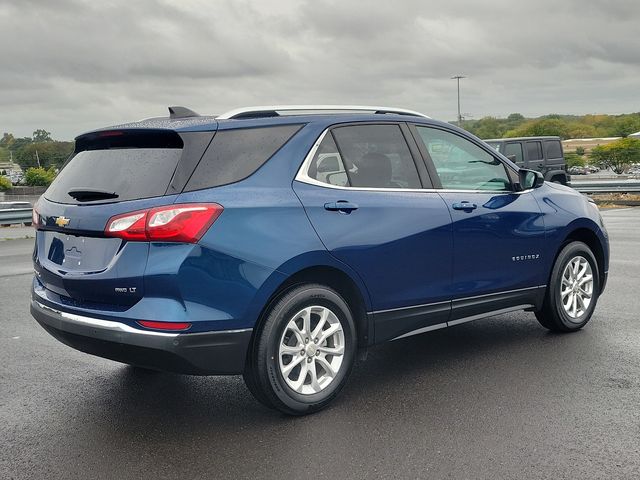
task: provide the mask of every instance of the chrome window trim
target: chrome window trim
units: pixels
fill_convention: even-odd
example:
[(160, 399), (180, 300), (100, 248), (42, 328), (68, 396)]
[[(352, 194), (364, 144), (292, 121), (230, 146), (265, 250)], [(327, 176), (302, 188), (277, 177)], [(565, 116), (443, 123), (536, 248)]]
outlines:
[(248, 113), (254, 113), (278, 111), (287, 112), (311, 112), (316, 115), (319, 112), (327, 112), (330, 114), (359, 112), (376, 114), (378, 112), (385, 114), (395, 114), (419, 117), (424, 118), (431, 118), (420, 112), (401, 108), (378, 106), (348, 105), (324, 105), (288, 105), (254, 106), (237, 108), (226, 112), (215, 117), (217, 119), (232, 119), (237, 116)]
[(530, 192), (534, 189), (529, 189), (521, 191), (508, 191), (502, 190), (498, 191), (484, 190), (476, 190), (433, 188), (422, 188), (418, 189), (408, 188), (395, 188), (363, 187), (339, 186), (325, 183), (308, 176), (308, 169), (320, 145), (332, 127), (327, 128), (321, 133), (305, 158), (294, 179), (296, 181), (316, 186), (338, 190), (347, 191), (363, 191), (386, 192), (421, 192), (462, 193), (478, 193), (501, 194), (521, 194)]

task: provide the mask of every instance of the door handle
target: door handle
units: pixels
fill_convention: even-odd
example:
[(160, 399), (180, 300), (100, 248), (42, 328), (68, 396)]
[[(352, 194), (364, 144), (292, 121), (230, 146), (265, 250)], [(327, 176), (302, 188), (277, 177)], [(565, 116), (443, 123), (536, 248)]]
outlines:
[(341, 213), (349, 214), (352, 211), (358, 209), (358, 205), (351, 203), (347, 201), (340, 200), (340, 201), (325, 203), (324, 208), (329, 211), (337, 211)]
[(466, 201), (462, 201), (464, 202), (454, 203), (451, 207), (456, 210), (471, 211), (477, 208), (477, 204), (468, 202)]

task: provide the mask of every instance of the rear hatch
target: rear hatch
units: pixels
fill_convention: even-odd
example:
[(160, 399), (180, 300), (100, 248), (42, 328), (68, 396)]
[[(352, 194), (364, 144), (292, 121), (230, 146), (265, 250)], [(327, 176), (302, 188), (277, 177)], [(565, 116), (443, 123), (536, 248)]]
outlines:
[(144, 276), (150, 244), (143, 242), (129, 242), (120, 238), (107, 237), (104, 233), (108, 220), (115, 215), (171, 204), (182, 190), (213, 136), (214, 131), (178, 133), (172, 130), (140, 128), (94, 132), (77, 138), (75, 152), (37, 204), (36, 209), (39, 218), (34, 263), (37, 276), (46, 289), (60, 296), (60, 301), (86, 308), (124, 309), (134, 304), (144, 295)]

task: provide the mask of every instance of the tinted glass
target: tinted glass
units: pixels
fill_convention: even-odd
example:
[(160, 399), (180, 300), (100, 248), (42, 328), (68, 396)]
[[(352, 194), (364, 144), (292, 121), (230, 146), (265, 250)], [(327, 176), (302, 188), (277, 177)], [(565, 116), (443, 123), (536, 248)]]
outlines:
[(215, 135), (211, 143), (186, 186), (184, 191), (189, 191), (219, 186), (239, 181), (251, 175), (265, 163), (300, 129), (301, 125), (286, 125), (262, 128), (239, 129), (219, 131)]
[(501, 152), (502, 148), (502, 144), (501, 143), (493, 142), (486, 142), (487, 144), (496, 150), (496, 151)]
[(70, 190), (95, 190), (114, 193), (118, 196), (107, 201), (122, 201), (160, 196), (164, 195), (181, 156), (182, 149), (142, 148), (123, 148), (125, 149), (91, 150), (79, 152), (66, 164), (44, 195), (49, 200), (61, 203), (85, 203), (68, 196)]
[(335, 128), (332, 132), (342, 157), (350, 186), (358, 187), (385, 188), (422, 188), (416, 167), (405, 139), (399, 125), (361, 125)]
[(515, 156), (515, 163), (524, 163), (523, 151), (521, 143), (507, 143), (504, 150), (504, 155), (508, 157), (512, 155)]
[(558, 158), (562, 157), (562, 153), (560, 141), (555, 140), (553, 141), (549, 141), (545, 142), (545, 145), (547, 154), (547, 158)]
[(540, 142), (526, 142), (526, 146), (528, 161), (539, 160), (543, 159), (541, 144)]
[(497, 159), (487, 152), (468, 140), (457, 135), (438, 129), (416, 126), (417, 130), (434, 164), (443, 188), (448, 189), (500, 191), (511, 190), (511, 184), (504, 165)]
[(348, 186), (349, 183), (345, 167), (332, 135), (327, 133), (318, 148), (309, 166), (307, 173), (309, 177), (324, 183), (339, 186)]

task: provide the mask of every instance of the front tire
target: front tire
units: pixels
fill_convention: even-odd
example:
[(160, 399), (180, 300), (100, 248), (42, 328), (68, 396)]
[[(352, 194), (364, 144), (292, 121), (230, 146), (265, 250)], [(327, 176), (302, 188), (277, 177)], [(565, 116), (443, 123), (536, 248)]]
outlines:
[(315, 412), (327, 406), (338, 394), (345, 384), (353, 366), (356, 349), (356, 337), (353, 316), (347, 303), (338, 293), (326, 286), (315, 284), (297, 286), (285, 294), (268, 310), (263, 326), (257, 333), (244, 375), (248, 388), (260, 402), (290, 415), (302, 415)]
[(590, 248), (582, 242), (575, 241), (566, 245), (559, 254), (554, 265), (546, 293), (542, 309), (535, 314), (541, 325), (552, 331), (561, 332), (571, 332), (579, 330), (590, 320), (596, 305), (600, 291), (599, 274), (597, 262)]

